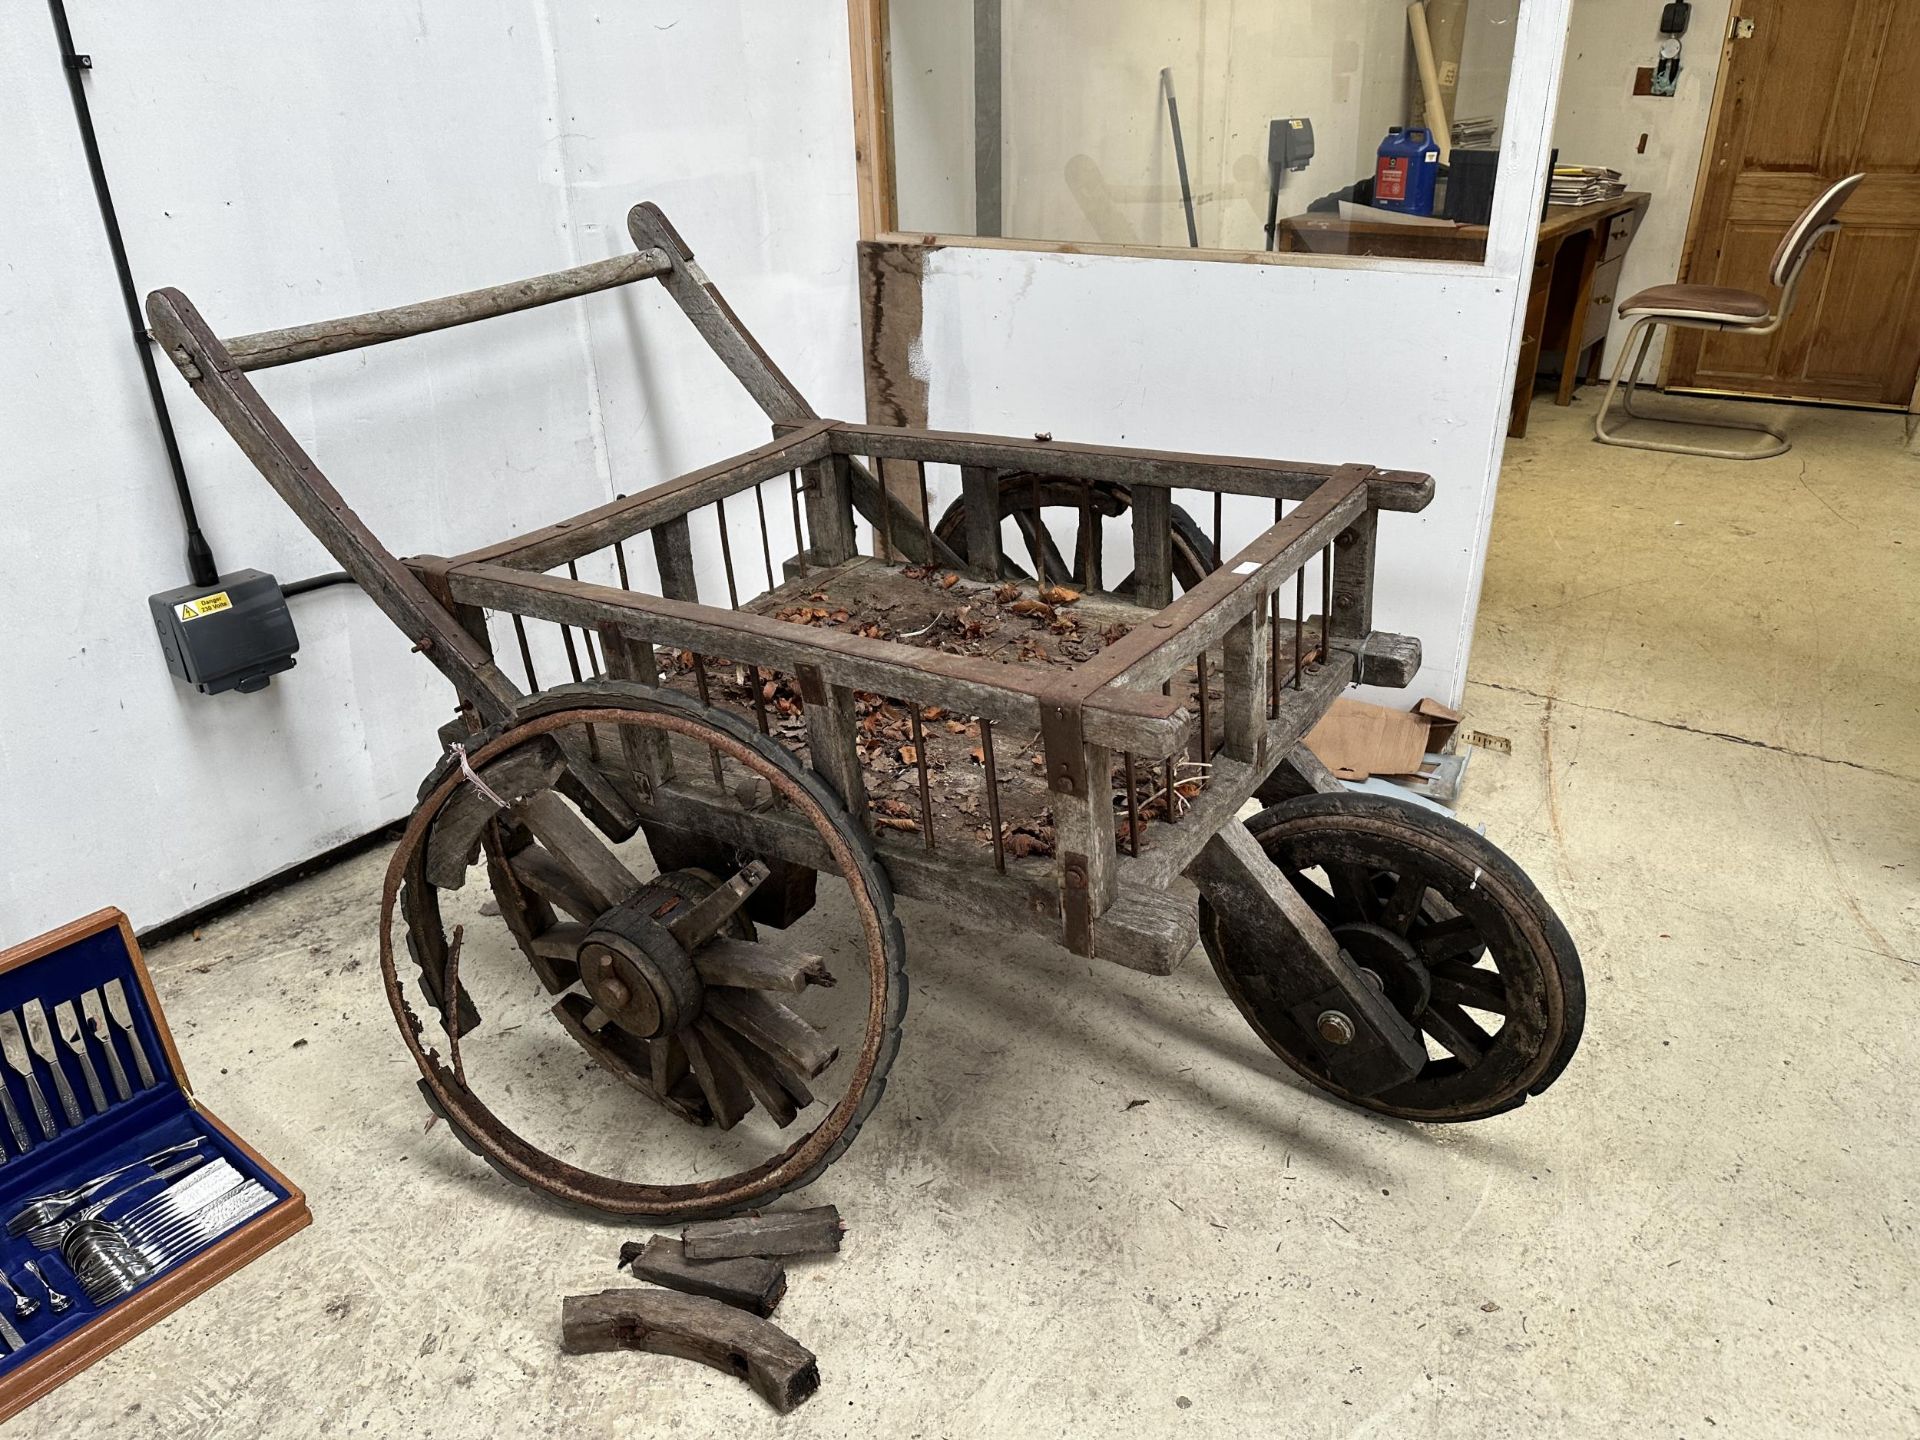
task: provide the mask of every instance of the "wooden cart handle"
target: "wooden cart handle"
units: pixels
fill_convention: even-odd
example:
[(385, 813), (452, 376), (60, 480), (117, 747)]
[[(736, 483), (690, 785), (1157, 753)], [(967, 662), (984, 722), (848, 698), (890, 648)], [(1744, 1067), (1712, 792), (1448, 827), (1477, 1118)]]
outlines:
[(453, 295), (361, 314), (227, 338), (220, 341), (242, 371), (253, 371), (387, 342), (541, 306), (670, 273), (674, 264), (664, 249), (652, 248), (556, 272)]

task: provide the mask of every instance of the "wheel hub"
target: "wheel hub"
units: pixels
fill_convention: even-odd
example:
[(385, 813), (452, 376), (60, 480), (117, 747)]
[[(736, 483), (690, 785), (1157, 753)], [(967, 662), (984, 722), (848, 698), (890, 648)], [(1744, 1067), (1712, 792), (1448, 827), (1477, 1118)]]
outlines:
[(661, 897), (643, 894), (600, 915), (576, 951), (582, 985), (595, 1005), (617, 1026), (638, 1038), (656, 1038), (682, 1029), (699, 1017), (704, 988), (691, 958), (665, 927), (652, 917)]
[(1331, 932), (1338, 943), (1391, 1003), (1406, 1017), (1415, 1017), (1426, 1008), (1431, 994), (1431, 973), (1406, 938), (1376, 924), (1355, 922), (1334, 927)]

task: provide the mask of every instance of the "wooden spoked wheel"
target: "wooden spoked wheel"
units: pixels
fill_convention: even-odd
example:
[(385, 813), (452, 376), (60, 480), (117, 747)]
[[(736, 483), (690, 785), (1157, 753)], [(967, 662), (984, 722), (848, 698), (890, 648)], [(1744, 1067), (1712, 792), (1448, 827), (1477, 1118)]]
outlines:
[(1564, 1070), (1579, 1043), (1584, 1017), (1584, 982), (1576, 949), (1565, 928), (1520, 867), (1494, 845), (1460, 823), (1404, 801), (1349, 792), (1312, 795), (1273, 806), (1246, 822), (1260, 846), (1322, 919), (1365, 976), (1425, 1038), (1429, 1060), (1413, 1079), (1373, 1096), (1352, 1096), (1330, 1079), (1314, 1048), (1267, 988), (1259, 934), (1229, 933), (1219, 914), (1201, 900), (1201, 937), (1223, 985), (1260, 1038), (1287, 1064), (1314, 1084), (1368, 1109), (1408, 1119), (1463, 1122), (1508, 1110), (1545, 1090)]
[[(1124, 596), (1133, 590), (1131, 571), (1116, 585), (1102, 583), (1102, 532), (1105, 520), (1126, 514), (1132, 506), (1129, 487), (1112, 482), (1038, 476), (1027, 472), (1004, 472), (999, 479), (1000, 518), (1013, 521), (1029, 560), (1025, 567), (1002, 550), (1001, 576), (1034, 581), (1043, 571), (1047, 581)], [(1171, 506), (1171, 545), (1174, 575), (1183, 589), (1190, 589), (1218, 565), (1213, 543), (1185, 509)], [(964, 559), (969, 559), (965, 504), (962, 498), (951, 504), (936, 523), (936, 534)], [(1069, 528), (1074, 536), (1071, 556), (1061, 551), (1056, 534)]]
[[(545, 693), (526, 703), (512, 722), (475, 737), (431, 775), (389, 867), (382, 911), (381, 960), (387, 991), (431, 1105), (475, 1151), (512, 1179), (606, 1213), (678, 1220), (729, 1213), (806, 1184), (845, 1149), (878, 1098), (895, 1051), (905, 1002), (904, 947), (889, 888), (867, 837), (820, 779), (741, 721), (674, 693), (607, 680)], [(582, 787), (562, 748), (597, 756), (599, 777), (627, 796), (644, 795), (643, 767), (621, 757), (670, 757), (674, 741), (720, 757), (730, 773), (763, 778), (786, 819), (815, 837), (822, 874), (845, 880), (864, 957), (865, 1006), (849, 996), (839, 1038), (806, 1017), (807, 1001), (836, 982), (822, 958), (761, 934), (742, 911), (768, 871), (751, 858), (727, 875), (683, 868), (643, 882), (620, 851), (621, 827)], [(552, 998), (546, 1047), (578, 1045), (598, 1066), (657, 1104), (645, 1107), (677, 1132), (671, 1148), (698, 1179), (655, 1181), (599, 1173), (543, 1150), (514, 1129), (481, 1094), (461, 1039), (487, 1032), (460, 978), (461, 951), (473, 938), (442, 923), (443, 897), (463, 886), (483, 854), (503, 919)], [(424, 1025), (404, 994), (392, 938), (398, 911), (419, 985), (439, 1025)], [(685, 1135), (690, 1124), (713, 1136), (742, 1127), (710, 1156)], [(762, 1135), (785, 1147), (724, 1174)], [(841, 1088), (837, 1099), (815, 1098), (816, 1081)], [(550, 1107), (570, 1114), (564, 1093)]]

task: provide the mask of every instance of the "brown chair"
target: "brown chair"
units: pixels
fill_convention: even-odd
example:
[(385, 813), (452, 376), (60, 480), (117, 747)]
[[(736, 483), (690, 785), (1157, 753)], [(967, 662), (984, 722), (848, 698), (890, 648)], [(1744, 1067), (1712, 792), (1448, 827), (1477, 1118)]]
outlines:
[[(1763, 424), (1701, 420), (1675, 416), (1654, 416), (1633, 409), (1633, 395), (1657, 326), (1725, 331), (1756, 336), (1775, 332), (1787, 319), (1806, 260), (1822, 236), (1841, 227), (1835, 217), (1864, 176), (1856, 173), (1833, 184), (1790, 226), (1774, 253), (1767, 278), (1781, 292), (1774, 306), (1759, 294), (1730, 287), (1678, 283), (1653, 287), (1631, 296), (1619, 306), (1619, 316), (1633, 320), (1594, 424), (1596, 440), (1602, 443), (1667, 452), (1733, 459), (1762, 459), (1785, 453), (1791, 445), (1785, 436)], [(1621, 407), (1629, 417), (1651, 423), (1759, 433), (1767, 438), (1752, 446), (1724, 448), (1623, 435), (1607, 428), (1614, 400), (1625, 378), (1627, 388)], [(1634, 355), (1630, 373), (1626, 362)]]

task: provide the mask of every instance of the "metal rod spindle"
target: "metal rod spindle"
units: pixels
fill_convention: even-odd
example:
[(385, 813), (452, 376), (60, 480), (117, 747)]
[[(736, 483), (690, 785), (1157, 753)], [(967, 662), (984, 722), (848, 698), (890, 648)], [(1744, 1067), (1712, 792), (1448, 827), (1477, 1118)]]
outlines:
[[(570, 627), (562, 624), (560, 627), (569, 668), (576, 684), (583, 683), (583, 675), (576, 651)], [(599, 758), (597, 738), (594, 727), (586, 726), (586, 738), (590, 755), (596, 762)], [(573, 568), (572, 562), (569, 562), (569, 570)]]
[(930, 516), (930, 503), (925, 461), (915, 460), (923, 530), (925, 537), (927, 562), (928, 566), (933, 566), (935, 553)]
[(1136, 781), (1135, 757), (1131, 751), (1123, 752), (1124, 775), (1127, 803), (1128, 848), (1130, 856), (1137, 857), (1139, 853), (1139, 822)]
[(1304, 604), (1305, 584), (1304, 565), (1296, 571), (1296, 594), (1294, 624), (1293, 686), (1297, 690), (1301, 688), (1303, 664)]
[[(707, 707), (711, 706), (708, 681), (703, 656), (697, 652), (690, 652), (699, 698), (702, 705)], [(709, 746), (712, 774), (717, 787), (724, 788), (720, 755), (717, 748)]]
[(714, 502), (718, 520), (718, 526), (723, 558), (723, 564), (731, 608), (736, 610), (740, 607), (735, 574), (731, 552), (727, 520), (723, 496)]
[(770, 731), (764, 693), (764, 683), (758, 665), (748, 665), (747, 671), (752, 689), (752, 700), (760, 733), (764, 736), (769, 735)]
[(978, 722), (990, 829), (996, 871), (1005, 873), (1004, 843), (1001, 828), (1000, 808), (997, 790), (997, 773), (990, 721), (982, 717)]
[(1279, 610), (1277, 589), (1269, 597), (1269, 691), (1268, 700), (1269, 718), (1276, 718), (1278, 713), (1280, 688), (1279, 673)]
[(1095, 568), (1093, 551), (1094, 541), (1092, 530), (1092, 481), (1083, 477), (1081, 484), (1080, 524), (1076, 560), (1080, 568), (1077, 578), (1085, 590), (1093, 588)]
[[(589, 668), (595, 678), (600, 678), (604, 673), (591, 629), (583, 626), (581, 630), (582, 642), (586, 651)], [(580, 579), (576, 562), (569, 559), (567, 566), (569, 577), (577, 583)]]
[(529, 693), (536, 693), (540, 688), (534, 668), (523, 616), (515, 612), (512, 619), (526, 676)]
[(1038, 587), (1045, 588), (1048, 583), (1045, 557), (1049, 536), (1046, 528), (1041, 500), (1040, 477), (1035, 473), (1030, 476), (1031, 514), (1031, 524), (1033, 528), (1033, 556), (1036, 568)]
[(623, 542), (615, 541), (613, 546), (615, 554), (618, 575), (622, 590), (631, 590), (631, 585), (629, 571)]
[(768, 591), (775, 588), (774, 574), (771, 562), (771, 547), (762, 486), (757, 484), (753, 490), (758, 518), (759, 531)]
[(1210, 690), (1207, 652), (1203, 649), (1197, 657), (1196, 671), (1199, 717), (1199, 751), (1195, 759), (1203, 763), (1209, 760), (1211, 752), (1210, 707)]
[(804, 577), (808, 572), (806, 540), (803, 529), (800, 491), (796, 472), (789, 470), (788, 475), (796, 549), (796, 564), (799, 574)]
[(916, 758), (922, 827), (926, 849), (930, 852), (936, 849), (930, 795), (929, 769), (918, 703), (909, 701), (910, 713), (910, 731)]
[(1331, 658), (1330, 639), (1330, 622), (1331, 618), (1333, 549), (1330, 544), (1321, 551), (1322, 581), (1322, 602), (1321, 633), (1317, 660), (1322, 664), (1329, 663)]
[(1216, 490), (1213, 494), (1213, 507), (1212, 540), (1216, 565), (1224, 563), (1225, 557), (1222, 547), (1223, 537), (1223, 492)]
[[(1165, 760), (1164, 769), (1166, 796), (1166, 819), (1169, 824), (1178, 824), (1177, 805), (1178, 798), (1175, 788), (1176, 760), (1170, 753)], [(1162, 685), (1163, 694), (1171, 695), (1171, 681), (1166, 681)]]
[(881, 559), (891, 562), (894, 558), (891, 515), (892, 503), (891, 492), (883, 462), (870, 462), (873, 466), (873, 472), (878, 483), (881, 524)]

